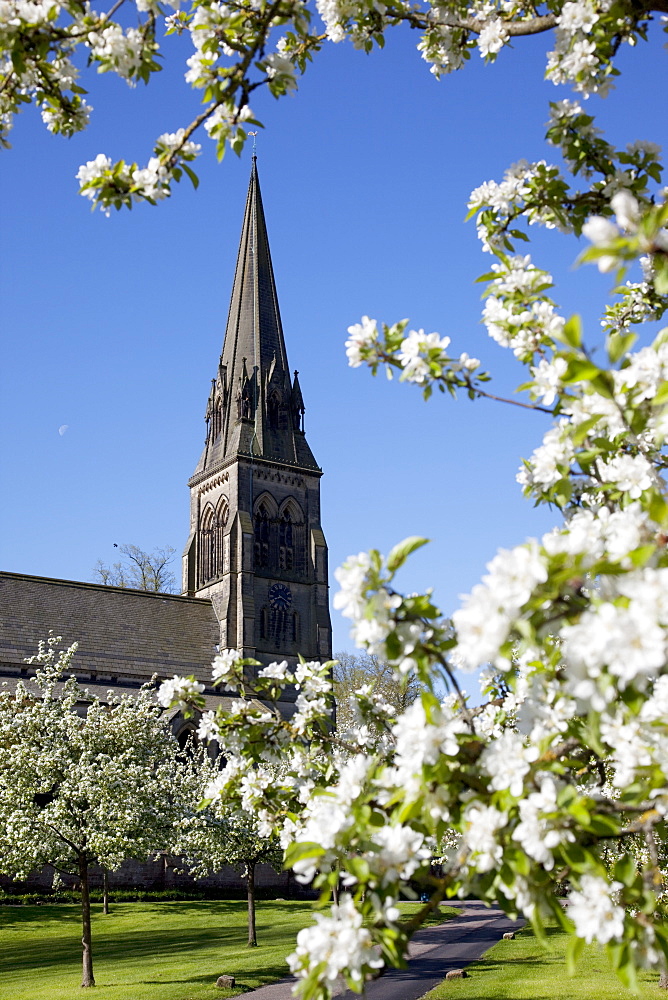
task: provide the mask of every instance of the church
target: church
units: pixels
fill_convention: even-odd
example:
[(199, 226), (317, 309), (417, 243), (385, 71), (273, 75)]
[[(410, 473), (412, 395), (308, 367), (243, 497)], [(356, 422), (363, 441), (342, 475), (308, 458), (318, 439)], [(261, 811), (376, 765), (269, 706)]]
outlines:
[[(307, 442), (304, 423), (305, 407), (297, 371), (290, 373), (278, 302), (256, 163), (254, 154), (223, 346), (206, 403), (204, 448), (190, 480), (190, 520), (183, 560), (182, 595), (163, 594), (0, 571), (0, 684), (31, 675), (26, 660), (50, 631), (80, 645), (74, 663), (80, 684), (103, 699), (109, 689), (128, 693), (154, 676), (191, 675), (206, 685), (207, 708), (226, 700), (211, 685), (211, 661), (218, 650), (233, 647), (265, 664), (284, 659), (294, 666), (300, 653), (307, 659), (331, 659), (331, 627), (328, 604), (327, 548), (320, 517), (320, 480), (322, 473)], [(192, 724), (178, 716), (173, 723), (175, 734), (184, 741)], [(281, 709), (289, 715), (293, 706), (287, 699)]]

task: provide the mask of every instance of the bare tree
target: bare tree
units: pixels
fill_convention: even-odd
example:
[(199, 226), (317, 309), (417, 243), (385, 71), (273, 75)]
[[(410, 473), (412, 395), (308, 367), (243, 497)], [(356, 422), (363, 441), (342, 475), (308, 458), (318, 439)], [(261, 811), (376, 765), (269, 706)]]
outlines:
[(133, 544), (124, 544), (117, 547), (124, 559), (108, 566), (99, 558), (93, 569), (95, 581), (110, 586), (165, 593), (175, 593), (175, 575), (169, 567), (175, 554), (175, 549), (170, 546), (158, 548), (149, 554)]
[(341, 652), (336, 654), (336, 664), (333, 671), (333, 679), (337, 718), (337, 724), (340, 729), (345, 729), (352, 720), (351, 707), (354, 701), (353, 693), (365, 685), (372, 685), (374, 692), (395, 708), (398, 714), (403, 712), (418, 696), (421, 690), (421, 683), (413, 673), (406, 678), (399, 678), (395, 670), (375, 655), (362, 652)]

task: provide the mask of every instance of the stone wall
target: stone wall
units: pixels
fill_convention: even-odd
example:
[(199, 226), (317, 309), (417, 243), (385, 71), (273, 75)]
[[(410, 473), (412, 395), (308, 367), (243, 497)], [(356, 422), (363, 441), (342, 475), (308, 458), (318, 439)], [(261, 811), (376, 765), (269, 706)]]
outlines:
[[(179, 859), (162, 854), (158, 860), (146, 862), (126, 861), (119, 870), (109, 873), (109, 889), (165, 891), (176, 889), (186, 891), (206, 891), (224, 898), (227, 891), (234, 897), (243, 895), (246, 889), (245, 882), (237, 870), (228, 866), (203, 878), (196, 879), (182, 872)], [(268, 865), (257, 865), (256, 874), (256, 886), (259, 891), (269, 890), (285, 898), (296, 898), (313, 894), (296, 883), (291, 872), (276, 872)], [(26, 880), (14, 881), (0, 874), (0, 888), (8, 892), (21, 893), (50, 891), (53, 880), (53, 869), (46, 865), (41, 871), (31, 874)], [(93, 867), (90, 873), (91, 888), (102, 888), (103, 874), (101, 867)], [(64, 877), (63, 881), (68, 887), (76, 884), (75, 877)]]

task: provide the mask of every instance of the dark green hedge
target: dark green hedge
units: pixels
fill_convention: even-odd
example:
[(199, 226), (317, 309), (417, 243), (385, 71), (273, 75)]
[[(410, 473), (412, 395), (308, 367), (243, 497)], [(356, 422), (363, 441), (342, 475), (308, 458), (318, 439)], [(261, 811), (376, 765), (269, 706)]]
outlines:
[[(109, 902), (134, 902), (220, 899), (225, 900), (246, 899), (246, 892), (243, 888), (209, 888), (199, 891), (171, 890), (109, 889)], [(77, 891), (68, 889), (61, 889), (53, 892), (35, 892), (19, 894), (0, 890), (0, 905), (25, 905), (67, 903), (78, 903), (81, 897)], [(256, 899), (263, 900), (284, 898), (280, 888), (256, 888)], [(91, 902), (101, 903), (103, 898), (102, 889), (90, 889)]]

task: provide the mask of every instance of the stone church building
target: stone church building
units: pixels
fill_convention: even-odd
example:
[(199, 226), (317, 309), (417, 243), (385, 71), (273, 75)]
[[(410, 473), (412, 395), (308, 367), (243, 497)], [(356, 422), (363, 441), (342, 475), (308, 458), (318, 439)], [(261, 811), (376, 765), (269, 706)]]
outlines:
[[(254, 155), (224, 341), (206, 405), (205, 445), (190, 481), (190, 522), (183, 560), (182, 594), (177, 596), (0, 571), (0, 684), (31, 675), (26, 660), (50, 631), (80, 645), (74, 663), (79, 682), (102, 699), (109, 688), (125, 692), (137, 688), (154, 676), (193, 675), (206, 685), (207, 708), (219, 704), (222, 695), (211, 686), (211, 661), (219, 649), (234, 647), (265, 664), (282, 658), (295, 665), (299, 652), (307, 659), (331, 658), (331, 628), (328, 605), (327, 549), (320, 518), (320, 480), (322, 473), (305, 438), (305, 408), (297, 372), (290, 373), (277, 296), (255, 157)], [(191, 723), (176, 715), (172, 723), (176, 736), (184, 740)], [(289, 714), (293, 706), (286, 701), (282, 709)]]

